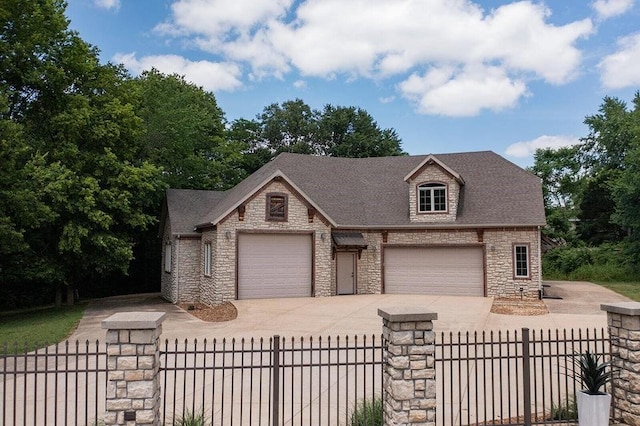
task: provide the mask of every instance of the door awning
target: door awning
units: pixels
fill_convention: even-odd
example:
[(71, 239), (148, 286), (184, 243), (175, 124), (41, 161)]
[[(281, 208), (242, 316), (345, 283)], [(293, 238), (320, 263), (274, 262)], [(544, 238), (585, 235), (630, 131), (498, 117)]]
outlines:
[(339, 248), (346, 249), (357, 249), (361, 250), (367, 248), (367, 244), (361, 232), (333, 232), (332, 235), (334, 246)]

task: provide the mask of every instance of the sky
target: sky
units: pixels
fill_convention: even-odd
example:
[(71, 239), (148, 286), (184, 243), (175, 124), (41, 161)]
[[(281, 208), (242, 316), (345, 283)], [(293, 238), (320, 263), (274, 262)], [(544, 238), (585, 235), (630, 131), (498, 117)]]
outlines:
[(555, 148), (578, 143), (589, 133), (583, 118), (597, 113), (605, 95), (629, 102), (640, 88), (640, 0), (473, 1), (469, 0), (68, 0), (67, 14), (71, 26), (86, 41), (100, 49), (100, 61), (123, 64), (133, 76), (153, 67), (166, 74), (175, 73), (213, 93), (228, 122), (241, 118), (253, 119), (268, 105), (299, 98), (316, 110), (327, 104), (360, 107), (369, 112), (381, 128), (394, 128), (402, 140), (402, 148), (411, 155), (491, 150), (521, 166), (531, 166), (536, 148)]

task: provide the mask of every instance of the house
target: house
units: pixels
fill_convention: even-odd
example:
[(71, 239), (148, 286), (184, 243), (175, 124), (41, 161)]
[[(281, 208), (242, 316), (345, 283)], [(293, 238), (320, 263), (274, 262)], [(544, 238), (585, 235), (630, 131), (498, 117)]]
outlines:
[(337, 158), (284, 153), (280, 155), (228, 191), (168, 190), (161, 220), (163, 252), (161, 287), (163, 296), (174, 303), (199, 301), (208, 305), (238, 299), (321, 296), (372, 293), (538, 297), (541, 288), (540, 229), (545, 223), (543, 200), (540, 179), (494, 153), (487, 151), (416, 156), (368, 158)]

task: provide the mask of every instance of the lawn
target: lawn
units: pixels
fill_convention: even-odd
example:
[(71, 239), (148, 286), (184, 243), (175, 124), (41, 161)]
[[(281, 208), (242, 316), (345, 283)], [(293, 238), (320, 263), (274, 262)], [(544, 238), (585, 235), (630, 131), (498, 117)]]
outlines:
[(640, 282), (637, 281), (633, 282), (606, 282), (596, 281), (596, 283), (604, 287), (614, 291), (631, 299), (635, 301), (640, 301)]
[(59, 308), (50, 307), (33, 310), (7, 313), (0, 313), (0, 354), (6, 353), (5, 344), (10, 352), (14, 352), (15, 344), (18, 343), (18, 352), (24, 349), (26, 344), (30, 350), (34, 350), (34, 346), (43, 347), (45, 343), (51, 344), (60, 342), (67, 338), (76, 328), (84, 313), (88, 303), (81, 303), (72, 307), (63, 306)]

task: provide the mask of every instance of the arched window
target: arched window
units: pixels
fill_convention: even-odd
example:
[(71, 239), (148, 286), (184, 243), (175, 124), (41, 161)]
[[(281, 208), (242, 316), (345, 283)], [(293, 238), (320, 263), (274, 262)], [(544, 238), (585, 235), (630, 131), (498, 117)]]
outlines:
[(441, 183), (426, 183), (418, 186), (418, 213), (447, 212), (447, 186)]

